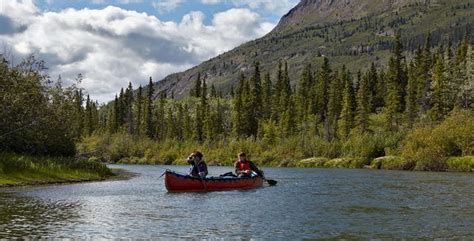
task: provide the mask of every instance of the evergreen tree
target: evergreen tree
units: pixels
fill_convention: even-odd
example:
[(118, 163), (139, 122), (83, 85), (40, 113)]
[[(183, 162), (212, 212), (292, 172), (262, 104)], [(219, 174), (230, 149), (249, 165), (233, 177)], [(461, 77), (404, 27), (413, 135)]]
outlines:
[(133, 88), (131, 83), (130, 81), (127, 89), (126, 92), (126, 122), (128, 126), (128, 130), (129, 134), (134, 135), (136, 132), (134, 120), (133, 109), (134, 98), (133, 95)]
[(405, 109), (405, 118), (408, 126), (410, 129), (413, 125), (418, 113), (417, 96), (417, 84), (416, 67), (414, 63), (415, 62), (410, 62), (410, 63), (407, 88), (406, 92)]
[(205, 118), (207, 117), (208, 111), (207, 88), (206, 82), (207, 81), (203, 80), (201, 89), (200, 100), (200, 104), (197, 106), (196, 111), (196, 130), (195, 134), (196, 134), (195, 138), (201, 143), (204, 139), (205, 135), (204, 134), (205, 129), (204, 123), (205, 125)]
[(317, 74), (316, 81), (315, 89), (315, 93), (314, 95), (316, 99), (316, 109), (319, 114), (322, 121), (325, 121), (327, 117), (327, 113), (328, 93), (331, 75), (331, 70), (329, 64), (329, 59), (325, 57), (323, 61), (323, 63), (320, 69)]
[(272, 85), (270, 77), (270, 73), (269, 75), (268, 71), (265, 75), (263, 83), (262, 102), (262, 115), (263, 119), (267, 119), (270, 118), (272, 109), (272, 96), (273, 92), (272, 89)]
[(172, 131), (171, 131), (168, 136), (168, 128), (169, 124), (173, 122), (172, 110), (170, 106), (169, 111), (170, 112), (167, 112), (166, 107), (166, 101), (167, 103), (165, 92), (160, 92), (159, 97), (158, 106), (155, 112), (155, 123), (154, 121), (155, 127), (155, 138), (159, 140), (163, 140), (173, 135)]
[(425, 45), (423, 49), (420, 53), (420, 56), (415, 58), (416, 60), (417, 71), (418, 81), (417, 79), (418, 85), (417, 91), (420, 107), (421, 113), (426, 113), (429, 108), (429, 92), (431, 84), (431, 77), (430, 72), (432, 64), (431, 47), (431, 35), (429, 34), (426, 40)]
[(352, 102), (351, 95), (352, 88), (353, 90), (352, 84), (349, 78), (344, 78), (344, 87), (343, 91), (342, 108), (338, 123), (338, 127), (339, 137), (343, 139), (345, 139), (349, 134), (353, 126), (353, 115), (352, 106), (354, 106), (354, 104), (350, 102)]
[(281, 107), (280, 102), (284, 87), (283, 73), (282, 69), (282, 65), (281, 61), (279, 61), (277, 75), (277, 80), (275, 86), (274, 94), (273, 96), (274, 98), (272, 102), (273, 102), (273, 106), (272, 117), (273, 120), (277, 120), (279, 119), (279, 115), (281, 112)]
[(94, 126), (93, 119), (93, 112), (92, 108), (93, 108), (90, 98), (89, 94), (88, 94), (86, 99), (85, 118), (85, 135), (86, 135), (90, 136), (92, 133), (94, 129), (93, 124)]
[(370, 78), (372, 77), (370, 71), (369, 71), (360, 81), (357, 93), (357, 104), (355, 121), (356, 126), (360, 131), (365, 132), (368, 130), (369, 124), (369, 119), (368, 117), (370, 109), (369, 103), (370, 99)]
[(155, 134), (154, 132), (153, 113), (153, 95), (154, 91), (152, 79), (150, 76), (149, 82), (147, 95), (146, 104), (146, 120), (145, 118), (146, 126), (146, 130), (145, 134), (150, 138), (153, 138)]
[(251, 80), (252, 84), (250, 96), (250, 116), (249, 114), (250, 119), (248, 120), (249, 124), (249, 136), (256, 136), (258, 131), (258, 121), (262, 116), (262, 90), (260, 73), (259, 62), (254, 62), (254, 74)]
[(175, 123), (173, 123), (175, 130), (175, 138), (180, 141), (182, 141), (184, 137), (184, 124), (185, 116), (182, 104), (178, 102), (177, 107), (177, 111)]
[(331, 83), (329, 89), (328, 111), (329, 133), (329, 139), (332, 139), (337, 136), (337, 132), (338, 120), (342, 109), (342, 105), (344, 84), (343, 80), (345, 72), (343, 68), (340, 75), (337, 71), (334, 73), (334, 77)]
[(186, 104), (184, 104), (183, 109), (183, 116), (184, 114), (183, 123), (183, 139), (186, 140), (190, 140), (194, 137), (193, 120), (190, 114), (190, 110), (188, 105)]
[(238, 87), (236, 89), (233, 100), (232, 122), (233, 126), (233, 132), (236, 137), (243, 135), (243, 119), (242, 112), (244, 108), (243, 105), (242, 94), (244, 87), (245, 77), (243, 73), (241, 73), (241, 74)]
[(441, 47), (435, 58), (435, 63), (433, 67), (432, 74), (432, 84), (431, 97), (430, 101), (431, 103), (431, 107), (428, 113), (432, 119), (437, 121), (441, 121), (447, 113), (446, 102), (446, 86), (445, 73), (443, 51)]
[(306, 66), (298, 83), (297, 91), (296, 96), (296, 103), (298, 115), (298, 122), (301, 123), (307, 120), (311, 110), (310, 106), (311, 102), (310, 90), (311, 90), (313, 82), (313, 78), (311, 68), (311, 64), (306, 65)]
[(142, 86), (140, 85), (138, 89), (137, 95), (135, 103), (136, 113), (136, 125), (135, 127), (137, 135), (141, 136), (144, 132), (143, 123), (143, 101)]
[(378, 106), (377, 99), (377, 86), (379, 81), (378, 78), (377, 71), (376, 67), (374, 63), (371, 63), (371, 65), (367, 75), (368, 75), (368, 85), (369, 91), (368, 95), (369, 111), (373, 113), (374, 112), (379, 108), (383, 106), (382, 105)]
[(391, 57), (389, 61), (389, 71), (387, 81), (387, 90), (385, 98), (385, 103), (384, 112), (386, 120), (385, 119), (386, 130), (396, 131), (399, 123), (398, 118), (398, 112), (401, 106), (400, 102), (400, 98), (398, 89), (397, 78), (396, 79), (397, 73), (396, 67), (397, 65), (395, 57)]

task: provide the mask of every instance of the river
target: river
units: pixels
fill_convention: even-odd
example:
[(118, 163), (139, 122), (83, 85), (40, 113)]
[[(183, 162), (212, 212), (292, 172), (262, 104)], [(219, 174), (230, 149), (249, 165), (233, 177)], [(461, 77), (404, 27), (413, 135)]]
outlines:
[[(279, 181), (275, 187), (265, 186), (257, 189), (200, 193), (167, 193), (160, 174), (167, 168), (182, 172), (186, 171), (188, 167), (176, 166), (156, 166), (112, 165), (111, 168), (120, 168), (141, 174), (129, 180), (109, 181), (61, 185), (0, 189), (0, 238), (24, 237), (29, 238), (83, 238), (87, 239), (142, 238), (184, 239), (191, 238), (258, 239), (283, 240), (329, 238), (474, 238), (474, 175), (470, 173), (443, 173), (334, 169), (264, 168), (267, 177)], [(231, 167), (210, 167), (210, 174), (215, 175), (231, 171)]]

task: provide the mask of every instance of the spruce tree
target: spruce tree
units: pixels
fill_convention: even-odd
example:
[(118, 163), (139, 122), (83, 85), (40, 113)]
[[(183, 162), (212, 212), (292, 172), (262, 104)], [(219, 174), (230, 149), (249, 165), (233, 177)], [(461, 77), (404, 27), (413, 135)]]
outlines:
[(426, 113), (429, 108), (429, 94), (431, 83), (431, 76), (430, 72), (432, 64), (431, 47), (431, 37), (430, 33), (426, 39), (425, 45), (421, 53), (420, 57), (416, 57), (417, 78), (418, 86), (417, 91), (420, 107), (421, 113)]
[(296, 90), (296, 107), (298, 115), (298, 122), (301, 123), (307, 120), (311, 110), (310, 105), (312, 96), (310, 96), (310, 91), (312, 87), (313, 79), (311, 68), (311, 64), (308, 64), (303, 71), (302, 75), (298, 83)]
[(136, 127), (135, 127), (137, 135), (139, 136), (143, 134), (144, 133), (143, 122), (143, 99), (142, 86), (140, 85), (138, 89), (137, 95), (135, 103), (136, 113)]
[[(160, 140), (164, 140), (168, 137), (167, 130), (168, 124), (167, 120), (174, 118), (168, 114), (172, 115), (172, 111), (171, 113), (167, 113), (166, 108), (166, 101), (167, 103), (165, 92), (160, 92), (159, 97), (158, 106), (155, 112), (155, 135), (156, 139)], [(169, 109), (170, 109), (171, 112), (171, 106)]]
[(412, 127), (414, 123), (418, 113), (417, 94), (417, 84), (416, 67), (414, 62), (410, 62), (410, 65), (408, 73), (408, 82), (406, 91), (405, 110), (405, 117), (408, 127), (410, 128)]
[(329, 64), (329, 59), (325, 57), (323, 60), (323, 63), (318, 72), (316, 78), (315, 92), (316, 104), (316, 109), (319, 114), (320, 118), (320, 120), (325, 121), (327, 114), (328, 93), (331, 75), (331, 70)]
[(349, 134), (353, 126), (353, 113), (352, 109), (354, 105), (352, 102), (351, 96), (351, 92), (353, 88), (351, 83), (350, 78), (345, 78), (344, 76), (344, 85), (342, 103), (342, 108), (338, 122), (338, 130), (339, 136), (341, 139), (345, 139)]
[(243, 106), (242, 94), (244, 87), (245, 77), (243, 73), (241, 73), (239, 81), (239, 84), (235, 91), (233, 101), (232, 120), (233, 134), (237, 137), (241, 136), (243, 133), (243, 119), (242, 112), (244, 107)]
[[(342, 105), (344, 85), (343, 79), (345, 74), (340, 74), (336, 71), (330, 85), (329, 90), (328, 111), (329, 133), (329, 139), (332, 139), (337, 136), (337, 132), (338, 120), (342, 109)], [(341, 72), (345, 72), (344, 68)]]
[(256, 137), (258, 129), (258, 122), (262, 115), (262, 90), (260, 73), (259, 62), (254, 62), (254, 73), (251, 79), (252, 87), (251, 85), (250, 102), (250, 112), (249, 118), (250, 116), (249, 123), (249, 134)]
[(272, 89), (272, 85), (270, 77), (270, 73), (269, 75), (268, 71), (265, 75), (263, 83), (262, 102), (262, 115), (263, 119), (267, 119), (270, 118), (272, 110), (272, 96), (273, 92)]
[(126, 99), (127, 97), (126, 104), (126, 121), (128, 126), (128, 130), (129, 134), (134, 135), (136, 134), (135, 123), (134, 124), (133, 106), (134, 99), (133, 92), (133, 88), (131, 83), (130, 81), (127, 89), (126, 92)]
[(152, 79), (150, 76), (149, 83), (147, 92), (146, 107), (146, 117), (145, 121), (146, 125), (146, 130), (145, 134), (150, 138), (153, 138), (155, 133), (154, 132), (153, 113), (153, 95), (154, 91)]
[(432, 74), (432, 86), (430, 102), (431, 106), (430, 110), (428, 112), (429, 116), (434, 120), (441, 121), (447, 113), (446, 102), (446, 85), (445, 74), (444, 61), (442, 49), (441, 47), (435, 58), (435, 63), (433, 67)]
[(370, 70), (360, 81), (356, 97), (357, 106), (356, 111), (355, 124), (358, 129), (362, 132), (367, 132), (369, 125), (369, 117), (368, 117), (370, 109), (369, 103), (370, 99), (370, 84), (369, 86), (371, 75)]
[(392, 56), (389, 61), (389, 71), (387, 81), (387, 90), (385, 98), (384, 114), (386, 119), (385, 124), (387, 130), (396, 131), (398, 127), (399, 122), (398, 117), (398, 112), (401, 106), (397, 80), (396, 75), (397, 77), (397, 65), (396, 61), (398, 61)]

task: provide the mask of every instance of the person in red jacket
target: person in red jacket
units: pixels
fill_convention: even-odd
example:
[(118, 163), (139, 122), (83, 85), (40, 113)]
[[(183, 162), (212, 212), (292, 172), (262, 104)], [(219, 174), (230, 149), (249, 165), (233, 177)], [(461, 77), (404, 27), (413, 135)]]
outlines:
[(234, 164), (235, 172), (237, 176), (242, 177), (248, 177), (252, 176), (252, 171), (256, 173), (257, 175), (262, 176), (263, 176), (263, 171), (259, 170), (255, 164), (248, 159), (246, 153), (242, 152), (238, 154), (238, 159)]

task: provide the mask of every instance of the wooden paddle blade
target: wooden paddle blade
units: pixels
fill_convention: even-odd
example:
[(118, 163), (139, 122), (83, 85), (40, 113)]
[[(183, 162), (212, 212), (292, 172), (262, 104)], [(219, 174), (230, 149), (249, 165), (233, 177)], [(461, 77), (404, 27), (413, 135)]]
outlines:
[(277, 181), (276, 180), (266, 179), (267, 183), (271, 186), (278, 184), (277, 183)]

